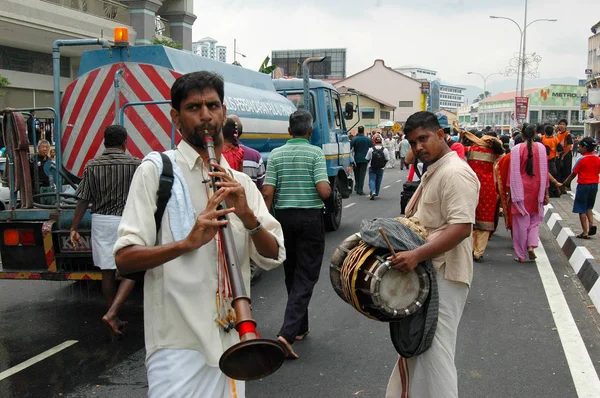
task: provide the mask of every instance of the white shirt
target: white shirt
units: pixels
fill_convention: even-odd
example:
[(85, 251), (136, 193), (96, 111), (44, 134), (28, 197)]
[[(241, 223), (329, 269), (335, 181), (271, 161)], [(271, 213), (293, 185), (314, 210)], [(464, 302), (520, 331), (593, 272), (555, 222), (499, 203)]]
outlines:
[(384, 148), (381, 146), (383, 145), (376, 145), (373, 147), (369, 148), (369, 149), (365, 157), (365, 159), (369, 161), (368, 166), (370, 169), (371, 165), (371, 160), (373, 149), (373, 148), (380, 149), (383, 148), (383, 149), (384, 154), (386, 161), (389, 161), (390, 160), (390, 156), (388, 151), (387, 148)]
[[(226, 334), (217, 324), (216, 293), (218, 288), (217, 259), (217, 244), (215, 239), (200, 248), (146, 272), (144, 291), (144, 319), (146, 358), (160, 348), (197, 350), (203, 354), (208, 365), (216, 367), (223, 352), (239, 341), (238, 333), (234, 330)], [(152, 162), (142, 162), (134, 175), (118, 233), (118, 239), (114, 249), (115, 253), (122, 248), (133, 245), (151, 246), (172, 243), (173, 239), (167, 211), (163, 218), (157, 243), (154, 217), (159, 177), (156, 165)], [(250, 256), (261, 268), (271, 269), (281, 264), (285, 259), (285, 252), (282, 229), (279, 223), (269, 212), (259, 191), (248, 176), (231, 169), (221, 156), (221, 165), (232, 172), (234, 178), (245, 187), (248, 204), (265, 229), (275, 237), (279, 246), (278, 260), (269, 259), (258, 254), (242, 222), (234, 214), (230, 214), (230, 219), (247, 295), (250, 295)], [(208, 199), (207, 184), (201, 183), (209, 177), (199, 154), (184, 140), (177, 147), (175, 158), (188, 186), (193, 206), (198, 216), (205, 208)]]

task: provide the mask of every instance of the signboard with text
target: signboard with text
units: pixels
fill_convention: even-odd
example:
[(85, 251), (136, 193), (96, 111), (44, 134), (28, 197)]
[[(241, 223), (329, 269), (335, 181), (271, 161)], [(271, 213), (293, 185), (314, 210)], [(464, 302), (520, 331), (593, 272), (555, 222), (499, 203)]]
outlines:
[(527, 119), (529, 103), (529, 98), (527, 97), (516, 97), (515, 100), (515, 119), (519, 122), (517, 123), (522, 123)]

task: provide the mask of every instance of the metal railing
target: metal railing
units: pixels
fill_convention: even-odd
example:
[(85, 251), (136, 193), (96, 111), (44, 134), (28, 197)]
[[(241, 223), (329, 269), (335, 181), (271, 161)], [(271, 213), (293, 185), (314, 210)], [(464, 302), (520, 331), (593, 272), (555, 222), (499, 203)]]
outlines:
[(110, 0), (42, 0), (51, 3), (56, 4), (60, 6), (70, 8), (84, 13), (89, 14), (123, 24), (127, 25), (131, 25), (130, 8), (116, 1)]

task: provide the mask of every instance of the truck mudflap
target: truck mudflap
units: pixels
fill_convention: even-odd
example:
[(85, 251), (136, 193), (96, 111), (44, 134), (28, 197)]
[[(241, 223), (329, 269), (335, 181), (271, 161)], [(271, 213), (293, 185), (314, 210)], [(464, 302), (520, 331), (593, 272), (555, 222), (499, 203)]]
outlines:
[(10, 221), (0, 223), (0, 252), (2, 259), (2, 269), (0, 273), (0, 279), (56, 280), (101, 280), (102, 273), (94, 270), (91, 255), (91, 246), (89, 239), (89, 231), (83, 232), (83, 241), (89, 244), (81, 250), (74, 249), (69, 240), (69, 231), (57, 229), (57, 222), (53, 220), (35, 220), (33, 221)]

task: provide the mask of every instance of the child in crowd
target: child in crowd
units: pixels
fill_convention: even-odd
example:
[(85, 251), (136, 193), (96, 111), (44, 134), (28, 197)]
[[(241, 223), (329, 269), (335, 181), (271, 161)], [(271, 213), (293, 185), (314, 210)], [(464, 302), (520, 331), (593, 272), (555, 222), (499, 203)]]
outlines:
[(596, 144), (591, 137), (585, 137), (579, 141), (578, 151), (583, 155), (578, 159), (572, 172), (563, 183), (564, 190), (577, 175), (577, 186), (573, 209), (574, 214), (578, 212), (582, 228), (582, 233), (577, 236), (579, 238), (588, 239), (597, 232), (597, 228), (594, 224), (593, 214), (592, 210), (594, 206), (598, 188), (600, 169), (600, 157), (596, 156), (594, 152)]

